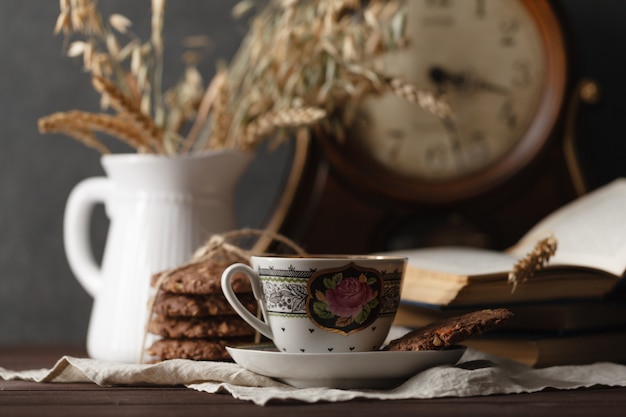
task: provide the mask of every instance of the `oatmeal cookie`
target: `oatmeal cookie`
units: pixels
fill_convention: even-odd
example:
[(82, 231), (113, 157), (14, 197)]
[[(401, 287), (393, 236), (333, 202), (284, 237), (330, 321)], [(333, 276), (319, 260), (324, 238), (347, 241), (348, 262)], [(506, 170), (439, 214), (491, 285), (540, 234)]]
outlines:
[(191, 339), (187, 338), (179, 339), (164, 338), (156, 341), (148, 348), (147, 353), (152, 356), (158, 357), (162, 360), (175, 359), (208, 360), (216, 361), (221, 360), (230, 360), (230, 356), (224, 347), (229, 346), (235, 346), (241, 344), (248, 344), (253, 342), (254, 336), (246, 336), (246, 337), (211, 339), (203, 338)]
[[(222, 294), (208, 294), (204, 295), (184, 294), (176, 294), (161, 291), (157, 296), (153, 308), (154, 312), (160, 315), (170, 317), (202, 317), (224, 315), (235, 315), (237, 314)], [(239, 293), (238, 297), (244, 306), (254, 314), (257, 310), (257, 303), (252, 293)]]
[(160, 315), (155, 315), (150, 321), (148, 325), (148, 332), (168, 338), (182, 338), (231, 337), (252, 335), (255, 333), (254, 329), (238, 316), (215, 316), (203, 318), (173, 318)]
[(507, 321), (513, 315), (508, 309), (502, 308), (496, 309), (487, 309), (473, 312), (435, 322), (416, 330), (410, 332), (400, 338), (393, 340), (383, 349), (393, 351), (408, 351), (445, 349), (479, 334), (484, 333)]
[[(201, 263), (182, 266), (165, 279), (161, 285), (160, 289), (167, 292), (179, 294), (221, 294), (221, 277), (224, 270), (231, 265), (217, 262), (214, 260), (208, 260)], [(233, 275), (232, 285), (235, 293), (243, 293), (252, 291), (250, 283), (247, 277), (241, 273)], [(152, 286), (156, 286), (161, 276), (161, 272), (152, 276), (151, 281)]]

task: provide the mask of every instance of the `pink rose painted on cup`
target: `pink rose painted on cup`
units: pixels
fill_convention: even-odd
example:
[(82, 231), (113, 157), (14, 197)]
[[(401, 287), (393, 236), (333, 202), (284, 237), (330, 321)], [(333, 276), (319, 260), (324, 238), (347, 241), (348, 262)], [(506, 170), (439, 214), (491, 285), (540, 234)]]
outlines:
[(327, 271), (320, 271), (312, 276), (308, 285), (307, 314), (317, 325), (326, 330), (348, 334), (362, 329), (370, 325), (377, 317), (380, 309), (383, 284), (382, 278), (377, 271), (362, 269), (352, 263), (345, 267), (338, 270)]
[(364, 306), (374, 298), (374, 293), (367, 283), (367, 278), (362, 273), (359, 278), (353, 277), (346, 277), (342, 279), (336, 287), (328, 290), (324, 294), (328, 305), (327, 310), (338, 316), (345, 317), (355, 317), (362, 313)]

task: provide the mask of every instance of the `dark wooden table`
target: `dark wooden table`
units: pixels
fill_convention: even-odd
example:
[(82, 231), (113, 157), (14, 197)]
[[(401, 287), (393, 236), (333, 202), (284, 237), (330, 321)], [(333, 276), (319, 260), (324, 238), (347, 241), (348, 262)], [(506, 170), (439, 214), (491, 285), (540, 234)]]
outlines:
[[(626, 388), (601, 388), (567, 391), (547, 391), (531, 394), (502, 395), (485, 397), (432, 399), (428, 400), (377, 401), (363, 400), (335, 403), (306, 404), (298, 402), (277, 402), (261, 407), (248, 402), (237, 400), (226, 394), (210, 394), (179, 387), (102, 387), (92, 384), (44, 384), (19, 381), (0, 381), (0, 416), (35, 416), (39, 417), (54, 416), (148, 416), (152, 417), (165, 416), (270, 416), (274, 417), (287, 416), (361, 417), (390, 415), (403, 417), (413, 415), (436, 417), (456, 415), (465, 416), (569, 416), (626, 416)], [(84, 349), (73, 347), (0, 347), (0, 367), (16, 370), (50, 368), (62, 355), (85, 356)]]

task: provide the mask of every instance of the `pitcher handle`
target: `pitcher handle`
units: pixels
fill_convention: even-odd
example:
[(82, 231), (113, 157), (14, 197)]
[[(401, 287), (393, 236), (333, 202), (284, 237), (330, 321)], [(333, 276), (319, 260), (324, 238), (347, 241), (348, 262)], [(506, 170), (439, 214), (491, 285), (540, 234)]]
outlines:
[(71, 269), (77, 279), (86, 291), (94, 298), (98, 293), (103, 284), (102, 279), (101, 268), (95, 261), (89, 235), (91, 214), (96, 204), (104, 203), (110, 192), (111, 183), (105, 176), (86, 179), (77, 184), (71, 192), (66, 205), (64, 216), (64, 245), (67, 259)]
[(232, 282), (233, 276), (237, 273), (242, 273), (247, 276), (251, 284), (254, 297), (260, 305), (264, 317), (267, 321), (266, 309), (260, 282), (258, 275), (252, 268), (244, 264), (239, 263), (229, 266), (223, 273), (221, 279), (222, 290), (227, 300), (240, 317), (246, 321), (251, 326), (269, 339), (273, 339), (273, 334), (271, 328), (267, 323), (260, 320), (256, 317), (246, 308), (242, 304), (237, 297), (232, 287)]

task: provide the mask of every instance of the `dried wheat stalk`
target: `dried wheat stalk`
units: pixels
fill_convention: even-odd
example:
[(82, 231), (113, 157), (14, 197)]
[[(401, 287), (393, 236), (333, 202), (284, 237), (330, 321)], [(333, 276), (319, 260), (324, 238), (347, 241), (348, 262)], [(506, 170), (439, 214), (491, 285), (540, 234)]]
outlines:
[[(154, 150), (151, 147), (151, 137), (147, 135), (141, 130), (136, 128), (134, 124), (118, 117), (102, 113), (96, 114), (74, 110), (75, 111), (61, 112), (55, 113), (39, 119), (39, 128), (41, 133), (60, 133), (73, 132), (72, 137), (80, 137), (89, 131), (92, 140), (95, 136), (94, 132), (100, 132), (105, 133), (113, 137), (120, 139), (140, 152), (149, 152)], [(88, 139), (84, 137), (81, 139)]]
[(220, 70), (213, 78), (201, 99), (197, 111), (197, 116), (186, 138), (183, 147), (183, 152), (189, 152), (193, 147), (202, 142), (198, 139), (202, 136), (206, 137), (209, 134), (203, 134), (203, 131), (207, 130), (208, 125), (206, 122), (210, 117), (218, 92), (227, 81), (223, 79), (227, 76), (226, 71)]
[(81, 143), (98, 151), (102, 154), (111, 154), (110, 150), (99, 140), (97, 138), (92, 131), (75, 126), (72, 126), (63, 122), (63, 120), (60, 124), (58, 119), (51, 116), (39, 119), (38, 123), (39, 131), (42, 133), (57, 133), (66, 135), (73, 138)]
[(164, 17), (166, 0), (151, 0), (152, 7), (151, 24), (151, 36), (150, 41), (154, 55), (154, 67), (152, 73), (152, 91), (154, 99), (154, 119), (156, 124), (161, 126), (165, 123), (166, 113), (164, 108), (162, 87), (163, 69), (163, 41), (162, 32), (164, 24)]
[(156, 126), (152, 118), (142, 112), (137, 102), (128, 97), (118, 88), (116, 84), (106, 78), (95, 75), (92, 78), (92, 84), (97, 91), (107, 98), (111, 106), (120, 113), (123, 118), (127, 118), (139, 130), (143, 132), (146, 137), (150, 138), (151, 146), (157, 149), (162, 153), (163, 147), (162, 141), (163, 135), (162, 129)]
[[(109, 107), (117, 113), (105, 119), (102, 114), (91, 114), (90, 122), (100, 121), (109, 134), (115, 131), (127, 131), (126, 136), (119, 138), (143, 152), (168, 153), (177, 153), (181, 139), (178, 132), (186, 122), (194, 117), (204, 90), (202, 78), (192, 64), (188, 65), (182, 80), (166, 91), (162, 90), (163, 54), (163, 40), (162, 35), (166, 0), (151, 0), (151, 32), (149, 41), (141, 42), (138, 36), (130, 32), (132, 22), (123, 15), (113, 14), (105, 21), (99, 12), (97, 0), (59, 0), (60, 13), (56, 23), (54, 33), (64, 33), (66, 44), (74, 35), (83, 37), (83, 40), (73, 40), (68, 46), (68, 56), (82, 57), (84, 69), (92, 74), (92, 84), (100, 94), (103, 108)], [(57, 132), (66, 132), (75, 129), (73, 125)], [(88, 114), (82, 113), (81, 118), (86, 121)], [(140, 137), (143, 142), (148, 137), (148, 144), (138, 142)], [(53, 119), (60, 120), (57, 113)], [(74, 118), (78, 115), (71, 113)]]
[(557, 249), (557, 239), (552, 235), (550, 235), (538, 241), (531, 252), (517, 262), (508, 276), (508, 282), (513, 285), (512, 289), (512, 293), (514, 292), (519, 284), (523, 283), (532, 277), (537, 272), (544, 268), (547, 264), (549, 260), (555, 253)]
[[(391, 91), (440, 117), (449, 114), (450, 108), (440, 98), (395, 77), (388, 76), (379, 69), (375, 59), (388, 51), (404, 47), (408, 43), (404, 33), (406, 14), (404, 1), (318, 0), (274, 0), (254, 19), (250, 31), (228, 69), (229, 126), (227, 139), (235, 146), (253, 147), (262, 140), (262, 134), (268, 134), (256, 124), (267, 115), (302, 107), (325, 109), (326, 119), (323, 124), (338, 139), (352, 122), (351, 118), (356, 109), (368, 95), (377, 95), (387, 91)], [(215, 130), (218, 125), (215, 118), (206, 117), (204, 131)], [(241, 10), (246, 10), (251, 6), (248, 2)], [(211, 142), (223, 144), (223, 140)]]
[(232, 122), (232, 116), (228, 108), (228, 80), (226, 70), (222, 70), (216, 77), (216, 88), (215, 99), (213, 103), (212, 128), (208, 144), (208, 148), (221, 148), (226, 146), (228, 142), (229, 129)]
[(245, 132), (240, 137), (241, 143), (239, 147), (246, 149), (252, 148), (258, 145), (259, 141), (268, 136), (277, 130), (283, 128), (305, 126), (310, 126), (326, 116), (325, 110), (314, 107), (305, 107), (301, 108), (293, 108), (275, 112), (269, 112), (260, 116), (247, 125)]
[[(60, 13), (55, 26), (55, 33), (78, 33), (87, 37), (84, 41), (71, 43), (68, 53), (83, 59), (85, 69), (92, 73), (94, 86), (101, 94), (103, 104), (111, 107), (119, 115), (106, 120), (133, 129), (132, 141), (127, 137), (122, 139), (145, 152), (181, 153), (210, 148), (234, 148), (253, 149), (264, 140), (281, 140), (285, 130), (312, 126), (325, 118), (324, 126), (340, 137), (349, 124), (357, 106), (368, 96), (390, 91), (441, 117), (448, 117), (450, 110), (440, 98), (396, 77), (385, 74), (375, 60), (388, 51), (401, 48), (408, 43), (404, 33), (406, 22), (405, 0), (270, 0), (255, 19), (240, 49), (228, 67), (218, 72), (206, 91), (202, 87), (201, 77), (193, 65), (188, 66), (184, 80), (166, 92), (162, 93), (163, 26), (166, 0), (152, 0), (150, 41), (141, 43), (136, 35), (130, 33), (131, 21), (116, 13), (105, 22), (98, 12), (96, 0), (60, 0)], [(234, 10), (241, 14), (253, 7), (254, 2), (244, 0)], [(182, 133), (185, 122), (195, 120), (185, 139)], [(131, 40), (124, 44), (115, 34), (127, 35)], [(146, 143), (135, 142), (140, 137), (149, 137)]]
[(394, 94), (406, 100), (411, 103), (417, 103), (420, 107), (441, 118), (451, 117), (453, 113), (448, 103), (431, 92), (420, 90), (414, 85), (402, 79), (394, 77), (392, 78), (388, 77), (383, 81)]

